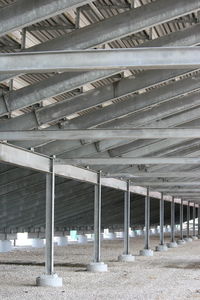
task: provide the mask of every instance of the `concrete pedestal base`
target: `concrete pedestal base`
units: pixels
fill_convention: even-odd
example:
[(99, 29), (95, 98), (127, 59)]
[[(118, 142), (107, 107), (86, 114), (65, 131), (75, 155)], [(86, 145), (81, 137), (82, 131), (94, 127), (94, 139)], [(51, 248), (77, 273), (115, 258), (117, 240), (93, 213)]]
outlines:
[(198, 237), (196, 236), (192, 236), (193, 241), (194, 240), (198, 240)]
[(43, 274), (45, 275), (41, 275), (41, 276), (36, 278), (36, 284), (37, 286), (41, 286), (46, 287), (44, 286), (57, 287), (62, 287), (62, 278), (57, 275), (58, 274), (49, 275)]
[(186, 243), (185, 240), (177, 240), (177, 244), (180, 245), (184, 245)]
[(183, 239), (185, 240), (183, 241), (188, 242), (192, 242), (193, 241), (192, 238), (189, 237), (188, 239), (187, 237)]
[(156, 251), (160, 252), (165, 251), (169, 250), (168, 249), (167, 245), (160, 245), (156, 246)]
[(123, 254), (118, 256), (118, 261), (121, 262), (131, 262), (135, 261), (135, 257), (133, 255), (129, 254)]
[(87, 271), (92, 272), (107, 272), (108, 268), (107, 269), (107, 264), (104, 264), (104, 262), (92, 262), (88, 265), (87, 266)]
[(153, 250), (149, 249), (143, 249), (141, 250), (140, 250), (139, 254), (142, 256), (153, 256)]
[(176, 248), (178, 246), (176, 242), (169, 242), (171, 243), (167, 243), (167, 247), (170, 248)]
[(8, 252), (12, 250), (12, 246), (11, 241), (7, 240), (1, 240), (0, 243), (0, 252)]

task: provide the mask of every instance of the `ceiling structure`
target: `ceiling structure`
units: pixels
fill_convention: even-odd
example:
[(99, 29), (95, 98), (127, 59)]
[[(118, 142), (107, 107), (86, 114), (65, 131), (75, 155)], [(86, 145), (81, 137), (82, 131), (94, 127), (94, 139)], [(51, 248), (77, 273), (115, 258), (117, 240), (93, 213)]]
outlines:
[[(198, 185), (200, 174), (200, 147), (200, 141), (197, 130), (200, 126), (200, 68), (194, 66), (186, 69), (145, 70), (140, 68), (81, 71), (77, 72), (19, 73), (0, 73), (0, 131), (21, 130), (40, 130), (44, 131), (55, 130), (59, 132), (63, 130), (104, 129), (154, 128), (161, 129), (172, 128), (176, 129), (187, 128), (196, 130), (197, 135), (178, 138), (152, 138), (140, 137), (117, 139), (92, 139), (88, 138), (69, 140), (29, 140), (7, 141), (11, 144), (48, 156), (56, 155), (57, 159), (66, 159), (68, 164), (73, 160), (84, 159), (82, 165), (93, 170), (102, 170), (105, 177), (130, 178), (134, 186), (148, 187), (155, 191), (196, 203), (200, 202), (200, 189)], [(154, 1), (144, 0), (55, 1), (41, 1), (42, 4), (34, 4), (35, 1), (15, 0), (0, 0), (0, 53), (17, 53), (41, 51), (130, 48), (153, 47), (198, 47), (200, 43), (200, 0), (158, 0)], [(44, 222), (45, 177), (43, 173), (5, 164), (0, 167), (1, 202), (3, 207), (0, 222), (0, 228), (7, 227), (17, 228), (31, 226), (42, 226)], [(93, 206), (93, 188), (91, 184), (57, 177), (56, 188), (56, 202), (55, 221), (58, 226), (76, 223), (80, 225), (91, 223)], [(119, 199), (122, 193), (105, 187), (104, 199), (106, 199), (105, 210), (108, 214), (105, 224), (120, 223), (121, 204)], [(141, 223), (143, 216), (143, 206), (136, 215), (142, 214), (135, 223)], [(138, 206), (142, 200), (142, 196), (133, 194)], [(155, 224), (158, 210), (155, 203)], [(112, 219), (107, 218), (113, 210)], [(153, 162), (149, 158), (158, 159)], [(170, 163), (174, 160), (175, 164)]]

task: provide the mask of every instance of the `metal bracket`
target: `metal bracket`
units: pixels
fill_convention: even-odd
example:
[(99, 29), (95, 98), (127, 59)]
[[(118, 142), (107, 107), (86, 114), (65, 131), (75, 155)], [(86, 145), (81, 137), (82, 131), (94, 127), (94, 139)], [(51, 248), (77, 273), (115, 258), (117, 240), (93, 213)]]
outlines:
[(11, 93), (7, 92), (2, 91), (2, 97), (4, 101), (6, 108), (6, 109), (8, 113), (9, 118), (11, 115), (11, 110), (9, 102), (10, 98), (9, 94), (10, 96), (10, 94)]
[(37, 122), (39, 128), (41, 126), (40, 121), (38, 116), (37, 111), (35, 108), (33, 111), (35, 115), (36, 122)]

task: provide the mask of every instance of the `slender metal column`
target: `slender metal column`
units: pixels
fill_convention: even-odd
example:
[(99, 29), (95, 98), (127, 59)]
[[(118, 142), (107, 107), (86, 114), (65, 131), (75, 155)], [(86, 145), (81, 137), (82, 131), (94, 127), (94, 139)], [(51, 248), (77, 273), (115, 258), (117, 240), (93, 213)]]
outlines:
[(164, 204), (163, 193), (161, 193), (160, 206), (160, 245), (164, 245), (164, 229), (163, 231), (164, 223)]
[(174, 231), (175, 227), (174, 229), (175, 223), (174, 225), (175, 217), (175, 212), (174, 208), (175, 206), (174, 201), (174, 197), (172, 197), (171, 208), (171, 242), (174, 243), (175, 241), (175, 229)]
[(123, 262), (133, 262), (135, 259), (135, 257), (129, 253), (129, 246), (130, 240), (129, 236), (130, 220), (130, 180), (128, 180), (127, 183), (127, 189), (125, 193), (124, 194), (124, 245), (123, 254), (118, 256), (118, 261)]
[(180, 240), (183, 240), (183, 201), (181, 198), (180, 211)]
[(100, 262), (100, 252), (101, 234), (101, 171), (99, 171), (98, 174), (98, 181), (96, 186), (95, 184), (94, 203), (94, 262)]
[(51, 173), (47, 174), (46, 177), (46, 238), (45, 259), (45, 271), (47, 275), (52, 275), (54, 271), (54, 263), (53, 259), (54, 251), (54, 245), (53, 241), (54, 233), (54, 207), (55, 187), (55, 180), (54, 165), (54, 161), (52, 158), (51, 163)]
[(128, 179), (127, 184), (127, 190), (124, 194), (124, 250), (123, 254), (128, 255), (129, 253), (129, 236), (130, 218), (130, 182)]
[(195, 225), (196, 213), (196, 209), (195, 204), (194, 202), (193, 211), (193, 236), (197, 235), (195, 233)]
[(200, 238), (200, 206), (199, 204), (198, 211), (198, 235)]
[(95, 185), (94, 192), (94, 257), (93, 262), (90, 263), (87, 267), (87, 271), (94, 272), (106, 272), (107, 270), (107, 264), (104, 264), (101, 260), (101, 255), (100, 251), (101, 243), (101, 175), (102, 171), (99, 171), (97, 175), (97, 184)]
[(190, 232), (189, 224), (190, 218), (190, 202), (188, 202), (187, 209), (187, 238), (189, 238)]
[(149, 237), (150, 223), (150, 203), (149, 190), (149, 186), (147, 189), (147, 196), (145, 198), (145, 230), (146, 228), (145, 233), (145, 245), (144, 249), (149, 249), (149, 245), (150, 245), (149, 241)]

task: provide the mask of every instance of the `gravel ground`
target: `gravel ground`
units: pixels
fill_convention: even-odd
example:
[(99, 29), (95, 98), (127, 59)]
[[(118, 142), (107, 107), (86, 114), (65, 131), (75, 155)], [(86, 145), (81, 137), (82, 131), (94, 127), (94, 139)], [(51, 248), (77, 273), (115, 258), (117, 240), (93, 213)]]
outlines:
[[(143, 238), (131, 238), (131, 253), (136, 256), (136, 261), (131, 263), (119, 263), (116, 259), (118, 255), (122, 253), (123, 242), (121, 240), (107, 241), (102, 241), (102, 260), (108, 264), (110, 270), (106, 273), (99, 274), (93, 274), (85, 271), (87, 263), (91, 261), (93, 250), (92, 243), (84, 245), (69, 245), (65, 247), (55, 247), (55, 261), (56, 265), (55, 270), (63, 279), (63, 288), (35, 287), (35, 278), (44, 272), (44, 267), (40, 264), (44, 262), (44, 249), (30, 249), (16, 250), (11, 253), (0, 253), (0, 299), (57, 299), (79, 299), (83, 300), (96, 299), (102, 300), (119, 299), (143, 299), (147, 300), (151, 299), (155, 300), (168, 299), (200, 299), (200, 250), (199, 252), (200, 241), (194, 241), (174, 249), (170, 249), (164, 253), (155, 253), (154, 257), (142, 257), (138, 256), (139, 250), (143, 248)], [(158, 243), (158, 237), (153, 237), (150, 241), (153, 250)], [(16, 262), (19, 265), (11, 264)]]

